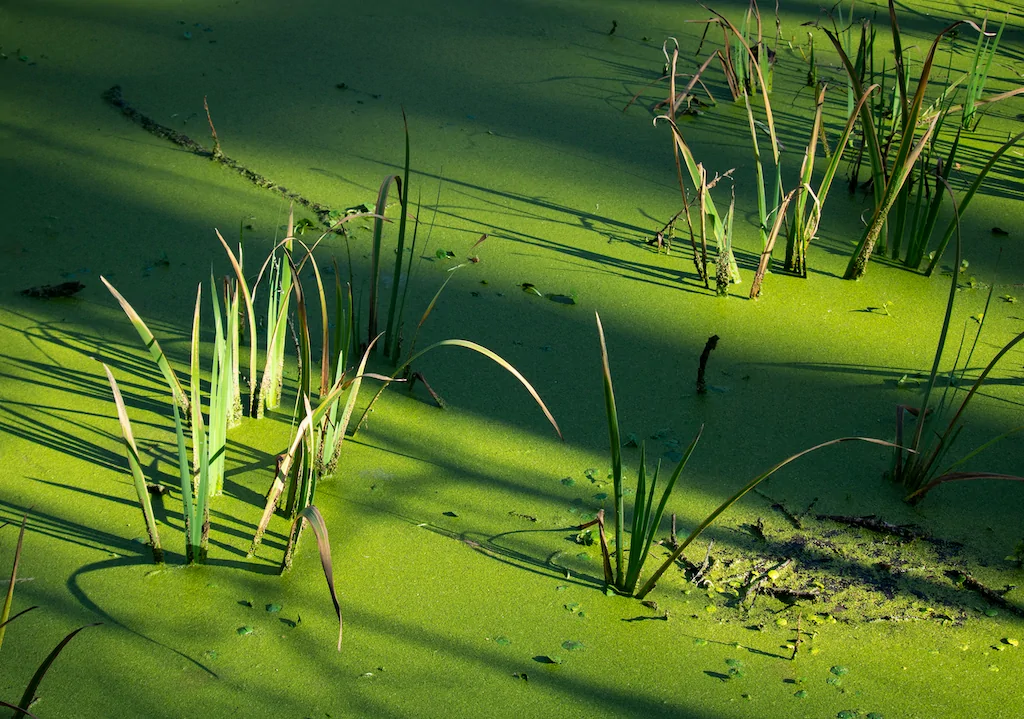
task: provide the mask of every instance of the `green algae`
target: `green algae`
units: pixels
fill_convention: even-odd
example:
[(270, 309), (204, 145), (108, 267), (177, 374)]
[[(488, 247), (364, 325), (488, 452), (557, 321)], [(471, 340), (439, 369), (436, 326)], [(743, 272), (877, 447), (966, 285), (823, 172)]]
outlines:
[[(576, 309), (600, 309), (629, 369), (616, 375), (625, 421), (640, 437), (707, 420), (707, 457), (694, 457), (691, 480), (670, 507), (690, 527), (772, 457), (853, 432), (888, 436), (894, 405), (907, 399), (897, 380), (926, 366), (941, 313), (941, 284), (879, 265), (859, 284), (839, 283), (847, 226), (854, 226), (858, 202), (834, 198), (807, 281), (772, 275), (760, 304), (706, 297), (681, 275), (691, 271), (683, 254), (654, 255), (637, 240), (672, 212), (674, 180), (666, 140), (634, 109), (623, 117), (615, 104), (625, 84), (660, 68), (660, 49), (635, 40), (683, 27), (684, 10), (641, 2), (616, 12), (620, 27), (608, 38), (606, 14), (565, 3), (530, 6), (529, 12), (482, 5), (446, 21), (428, 8), (381, 6), (371, 27), (351, 12), (337, 63), (255, 50), (278, 46), (282, 37), (318, 38), (332, 10), (315, 3), (285, 17), (188, 3), (169, 16), (160, 9), (97, 8), (73, 18), (54, 5), (0, 9), (6, 49), (18, 46), (37, 64), (0, 62), (7, 115), (0, 131), (12, 178), (1, 201), (9, 225), (0, 273), (7, 288), (59, 282), (65, 272), (87, 285), (80, 298), (55, 304), (9, 298), (3, 307), (3, 519), (34, 506), (36, 532), (16, 601), (42, 605), (11, 640), (30, 663), (46, 649), (33, 639), (65, 632), (98, 616), (108, 624), (70, 645), (45, 683), (40, 716), (254, 716), (556, 715), (567, 704), (590, 716), (749, 717), (750, 707), (799, 706), (799, 717), (876, 707), (887, 716), (1006, 716), (1022, 656), (998, 638), (1020, 636), (1020, 618), (988, 606), (939, 571), (940, 560), (975, 573), (988, 586), (1022, 585), (1019, 565), (1002, 560), (1019, 540), (1020, 493), (1007, 487), (950, 488), (910, 511), (880, 478), (887, 453), (860, 448), (774, 478), (767, 492), (794, 512), (818, 497), (815, 514), (881, 515), (896, 523), (920, 523), (931, 536), (964, 544), (952, 554), (921, 540), (904, 547), (865, 531), (805, 517), (804, 534), (837, 548), (799, 554), (803, 567), (779, 578), (820, 592), (839, 577), (827, 600), (786, 606), (762, 595), (749, 616), (718, 594), (707, 614), (679, 573), (653, 594), (671, 621), (622, 622), (642, 612), (636, 603), (600, 592), (598, 563), (578, 559), (564, 542), (582, 510), (567, 513), (568, 491), (586, 483), (578, 468), (603, 466), (601, 401), (592, 388), (589, 324)], [(487, 225), (502, 242), (480, 249), (487, 287), (462, 277), (438, 308), (436, 336), (458, 333), (507, 354), (537, 385), (568, 433), (564, 447), (546, 436), (528, 404), (501, 380), (475, 397), (466, 380), (488, 372), (472, 361), (447, 366), (442, 360), (424, 362), (432, 383), (443, 389), (453, 411), (442, 414), (403, 394), (379, 406), (364, 434), (347, 448), (338, 480), (319, 492), (335, 537), (341, 599), (351, 625), (344, 653), (333, 653), (330, 607), (311, 545), (302, 546), (290, 576), (274, 575), (279, 546), (242, 558), (273, 468), (272, 455), (287, 442), (288, 416), (231, 434), (228, 494), (215, 508), (211, 566), (146, 576), (144, 526), (120, 499), (127, 488), (93, 355), (115, 361), (134, 378), (129, 397), (144, 419), (137, 439), (168, 475), (170, 439), (159, 377), (144, 369), (144, 358), (94, 279), (107, 271), (171, 339), (167, 351), (180, 363), (185, 332), (179, 323), (195, 281), (221, 260), (209, 228), (256, 215), (247, 248), (267, 247), (287, 210), (215, 166), (178, 155), (125, 124), (97, 98), (114, 80), (148, 113), (203, 137), (203, 122), (186, 119), (208, 91), (225, 113), (217, 129), (231, 154), (304, 193), (340, 206), (361, 202), (397, 153), (399, 101), (408, 109), (427, 188), (444, 166), (443, 229), (432, 242), (457, 250)], [(711, 533), (721, 563), (716, 583), (753, 568), (767, 552), (743, 527), (766, 520), (771, 552), (800, 535), (770, 505), (753, 497)], [(992, 221), (971, 231), (971, 271), (1011, 297), (1020, 247), (1010, 246), (997, 268), (988, 231), (992, 223), (1016, 231), (1016, 205), (995, 196), (978, 199), (977, 211)], [(1011, 376), (968, 419), (964, 447), (1011, 427), (1022, 400)], [(731, 387), (692, 401), (692, 365), (704, 336), (725, 337), (714, 384)], [(707, 126), (690, 125), (696, 151), (721, 169), (750, 170), (724, 136), (711, 154)], [(516, 289), (527, 279), (541, 288), (574, 288), (579, 308), (538, 301)], [(381, 55), (377, 32), (416, 34), (400, 67)], [(800, 615), (818, 633), (793, 663), (782, 648)], [(162, 500), (171, 564), (182, 561), (174, 494)], [(422, 307), (444, 271), (423, 262), (409, 303)], [(989, 310), (993, 338), (1020, 324), (1009, 301)], [(733, 686), (708, 679), (729, 657), (745, 662), (746, 676)], [(554, 651), (567, 636), (588, 648), (546, 667), (531, 658)], [(177, 13), (216, 27), (216, 45), (190, 20), (191, 42), (180, 41)], [(24, 685), (26, 669), (14, 665), (0, 677), (0, 699)], [(516, 54), (516, 84), (493, 61), (495, 45)], [(259, 607), (277, 602), (304, 620), (292, 629)], [(158, 667), (141, 687), (120, 678), (122, 666)], [(815, 683), (800, 703), (785, 680), (795, 669)], [(977, 291), (965, 288), (956, 322), (982, 308)], [(952, 677), (970, 676), (976, 704), (966, 709)], [(454, 535), (423, 530), (456, 508)], [(788, 626), (746, 628), (783, 609)], [(826, 687), (833, 665), (851, 667), (840, 688)], [(1006, 469), (1020, 464), (1020, 449), (994, 456)], [(565, 596), (588, 609), (583, 623), (563, 606)], [(662, 390), (681, 408), (673, 416), (659, 405)], [(306, 98), (301, 113), (287, 110), (284, 98)], [(890, 302), (892, 316), (858, 311)], [(10, 530), (0, 530), (0, 554), (7, 556)], [(165, 251), (169, 265), (146, 275)], [(559, 478), (575, 475), (577, 486), (563, 488)], [(832, 556), (832, 571), (811, 561)]]

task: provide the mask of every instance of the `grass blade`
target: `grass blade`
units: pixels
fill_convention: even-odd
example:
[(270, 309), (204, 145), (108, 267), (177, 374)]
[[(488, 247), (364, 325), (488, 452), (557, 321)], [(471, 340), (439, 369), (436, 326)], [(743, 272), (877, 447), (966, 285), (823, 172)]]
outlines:
[(849, 441), (862, 441), (883, 446), (897, 448), (897, 444), (873, 438), (861, 437), (842, 437), (825, 442), (804, 450), (778, 463), (765, 472), (759, 475), (742, 487), (705, 518), (673, 552), (641, 588), (636, 597), (640, 600), (655, 588), (657, 582), (667, 569), (673, 565), (687, 547), (709, 527), (718, 517), (749, 492), (780, 469), (803, 456), (828, 446)]
[(0, 647), (2, 647), (6, 626), (13, 619), (10, 619), (10, 612), (13, 600), (13, 595), (17, 577), (17, 572), (20, 561), (26, 524), (27, 522), (27, 515), (25, 515), (21, 524), (14, 557), (10, 580), (5, 598), (4, 604), (0, 613)]
[(624, 510), (622, 479), (621, 441), (607, 349), (603, 327), (599, 315), (595, 313), (601, 350), (603, 385), (604, 390), (606, 414), (608, 422), (613, 481), (613, 487), (615, 510), (615, 586), (623, 587), (623, 558), (622, 554)]
[(407, 117), (402, 107), (405, 141), (405, 159), (403, 181), (399, 189), (401, 214), (398, 233), (395, 263), (393, 274), (392, 292), (388, 310), (386, 333), (383, 351), (386, 357), (395, 362), (398, 358), (398, 334), (401, 324), (401, 317), (396, 314), (401, 283), (402, 263), (405, 246), (405, 239), (409, 208), (410, 142)]
[[(381, 250), (384, 216), (387, 205), (388, 192), (392, 183), (396, 185), (401, 198), (403, 189), (401, 178), (397, 175), (388, 175), (382, 182), (379, 189), (374, 213), (376, 217), (374, 221), (371, 250), (369, 300), (368, 315), (368, 342), (377, 335), (377, 310), (380, 274)], [(400, 263), (401, 256), (395, 259)]]
[(215, 229), (216, 234), (227, 254), (234, 271), (246, 310), (248, 322), (248, 333), (250, 342), (249, 365), (249, 416), (255, 416), (257, 401), (257, 332), (253, 298), (245, 278), (241, 265), (219, 231)]
[(12, 616), (5, 621), (0, 622), (0, 629), (2, 629), (20, 617), (40, 607), (37, 605), (33, 605), (23, 610)]
[(312, 528), (316, 537), (322, 565), (333, 604), (339, 620), (338, 652), (341, 648), (343, 628), (343, 622), (341, 610), (334, 584), (332, 562), (328, 530), (321, 514), (316, 506), (310, 505), (302, 510), (296, 518), (294, 522), (306, 521)]
[(161, 545), (149, 494), (127, 412), (119, 387), (109, 367), (101, 362), (111, 387), (130, 469), (152, 548), (155, 563), (163, 563), (163, 552)]
[(39, 666), (27, 686), (19, 704), (20, 708), (14, 713), (12, 719), (20, 719), (20, 717), (28, 715), (27, 709), (34, 701), (39, 685), (55, 660), (71, 640), (83, 629), (101, 625), (103, 622), (95, 622), (78, 628), (67, 635), (50, 653)]
[(363, 412), (352, 434), (358, 431), (375, 403), (390, 382), (397, 381), (398, 377), (417, 359), (434, 349), (446, 346), (457, 346), (474, 351), (492, 360), (511, 374), (522, 384), (533, 398), (557, 433), (560, 440), (564, 438), (556, 421), (536, 390), (514, 366), (492, 351), (472, 341), (460, 339), (447, 339), (435, 343), (415, 354), (398, 367), (382, 388), (376, 394)]
[[(649, 554), (655, 535), (664, 515), (667, 503), (677, 481), (681, 475), (700, 439), (705, 425), (701, 425), (700, 429), (686, 449), (679, 463), (673, 472), (663, 492), (657, 509), (648, 517), (639, 554), (639, 559), (635, 575), (628, 578), (625, 588), (628, 594), (632, 594), (639, 579), (640, 572)], [(631, 560), (634, 549), (631, 539)]]
[(130, 304), (102, 275), (100, 279), (118, 302), (138, 333), (153, 359), (161, 370), (175, 400), (187, 416), (189, 412), (189, 401), (176, 374), (170, 366), (167, 358), (156, 339), (146, 324)]

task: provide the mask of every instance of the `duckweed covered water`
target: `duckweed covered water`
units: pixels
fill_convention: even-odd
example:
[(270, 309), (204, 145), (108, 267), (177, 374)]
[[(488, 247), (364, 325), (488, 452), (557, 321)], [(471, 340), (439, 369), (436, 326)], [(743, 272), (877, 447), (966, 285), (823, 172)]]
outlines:
[[(770, 274), (760, 302), (744, 300), (746, 283), (721, 300), (697, 282), (685, 241), (661, 255), (645, 243), (679, 205), (668, 134), (650, 123), (660, 88), (623, 114), (627, 99), (661, 73), (663, 37), (677, 36), (688, 58), (699, 43), (703, 9), (659, 3), (430, 3), (218, 5), (189, 1), (168, 5), (13, 3), (0, 8), (3, 211), (0, 323), (0, 524), (30, 516), (14, 609), (42, 607), (9, 626), (0, 658), (0, 699), (15, 701), (52, 647), (74, 627), (103, 621), (71, 642), (46, 677), (33, 713), (41, 717), (431, 716), (742, 717), (1017, 717), (1020, 713), (1022, 573), (1013, 551), (1022, 538), (1020, 486), (990, 483), (948, 484), (911, 509), (882, 477), (889, 453), (869, 447), (831, 448), (795, 463), (736, 506), (686, 556), (698, 568), (714, 540), (700, 587), (672, 570), (652, 595), (657, 611), (603, 590), (598, 547), (576, 543), (577, 526), (609, 508), (607, 440), (593, 312), (602, 312), (624, 432), (672, 464), (681, 438), (705, 423), (705, 435), (669, 505), (682, 536), (744, 481), (810, 444), (848, 434), (892, 438), (896, 405), (911, 402), (932, 358), (949, 277), (925, 279), (880, 262), (857, 284), (839, 281), (865, 205), (862, 197), (831, 196), (806, 279)], [(419, 367), (450, 407), (439, 411), (425, 395), (391, 391), (345, 448), (338, 477), (317, 490), (331, 532), (346, 643), (334, 652), (337, 625), (313, 546), (305, 541), (289, 574), (276, 576), (288, 523), (277, 517), (258, 556), (245, 556), (279, 454), (290, 438), (291, 408), (231, 430), (225, 495), (214, 500), (209, 565), (184, 569), (173, 438), (162, 381), (97, 276), (106, 275), (134, 302), (178, 367), (186, 358), (195, 285), (228, 270), (211, 228), (244, 236), (248, 271), (282, 234), (287, 203), (125, 121), (100, 95), (117, 83), (133, 104), (162, 123), (207, 144), (206, 97), (225, 152), (294, 191), (341, 209), (372, 202), (381, 179), (401, 163), (401, 107), (409, 114), (414, 192), (438, 207), (432, 232), (424, 225), (408, 303), (416, 317), (483, 232), (478, 262), (456, 272), (417, 342), (464, 336), (507, 356), (537, 386), (567, 434), (559, 443), (520, 386), (477, 359), (437, 353)], [(1020, 179), (1008, 162), (972, 209), (964, 231), (969, 265), (953, 318), (954, 335), (982, 311), (989, 283), (996, 298), (1020, 296)], [(735, 168), (739, 261), (747, 283), (758, 251), (746, 119), (715, 74), (711, 87), (720, 104), (684, 121), (686, 137), (713, 174)], [(122, 381), (149, 480), (173, 488), (155, 502), (169, 564), (153, 572), (98, 358)], [(774, 94), (784, 144), (805, 144), (813, 103), (798, 47), (817, 7), (785, 7)], [(969, 412), (957, 453), (1021, 424), (1023, 359), (1014, 352)], [(982, 140), (962, 157), (964, 178), (1016, 124), (1021, 102), (1012, 99), (984, 120)], [(978, 356), (986, 358), (1022, 328), (1018, 302), (991, 304)], [(931, 1), (908, 8), (904, 29), (920, 45), (962, 10)], [(1020, 17), (1011, 17), (992, 89), (1010, 89), (1022, 41)], [(828, 518), (872, 516), (920, 528), (924, 538), (905, 541)], [(978, 458), (978, 469), (1019, 473), (1024, 449), (1012, 440)], [(695, 395), (696, 358), (712, 333), (722, 337), (708, 370), (709, 395)], [(85, 285), (73, 298), (42, 300), (17, 291), (67, 281)], [(367, 231), (354, 229), (350, 247), (362, 297), (368, 256)], [(777, 592), (742, 601), (750, 577), (772, 573)], [(842, 112), (842, 79), (831, 57), (821, 69), (837, 89), (829, 132)], [(322, 249), (347, 274), (347, 247), (332, 237)], [(10, 561), (15, 532), (0, 527), (0, 569)], [(999, 605), (963, 586), (968, 575), (1003, 597)], [(622, 450), (634, 478), (638, 446)], [(745, 3), (717, 4), (738, 19)]]

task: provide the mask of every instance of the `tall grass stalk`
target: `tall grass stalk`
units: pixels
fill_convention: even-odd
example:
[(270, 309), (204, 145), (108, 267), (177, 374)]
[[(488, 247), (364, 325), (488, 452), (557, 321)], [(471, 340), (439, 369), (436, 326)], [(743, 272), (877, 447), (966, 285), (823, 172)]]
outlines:
[(164, 558), (156, 522), (139, 455), (125, 404), (118, 385), (109, 367), (101, 363), (108, 379), (112, 392), (130, 471), (132, 475), (139, 504), (142, 512), (155, 562), (162, 563)]
[[(793, 221), (789, 226), (786, 253), (786, 269), (805, 277), (807, 272), (806, 257), (809, 246), (815, 237), (820, 223), (822, 210), (858, 119), (861, 108), (865, 106), (871, 94), (881, 88), (873, 84), (866, 88), (857, 100), (841, 135), (829, 158), (829, 162), (815, 192), (810, 190), (818, 135), (813, 128), (801, 168), (801, 189), (795, 199)], [(826, 87), (822, 86), (819, 92), (814, 124), (820, 132), (821, 114)], [(809, 208), (807, 202), (809, 198), (812, 202)]]
[(0, 609), (0, 649), (2, 647), (7, 625), (11, 620), (10, 614), (13, 603), (13, 597), (14, 591), (17, 581), (17, 577), (27, 520), (27, 514), (23, 518), (20, 528), (13, 559), (11, 573), (3, 606)]
[(660, 468), (660, 461), (648, 487), (645, 444), (641, 446), (628, 560), (624, 560), (624, 524), (625, 518), (621, 452), (621, 438), (606, 342), (600, 316), (596, 313), (596, 319), (600, 344), (606, 416), (608, 421), (613, 480), (615, 537), (614, 577), (611, 576), (610, 560), (604, 534), (603, 517), (600, 526), (605, 564), (608, 569), (606, 577), (618, 592), (628, 596), (633, 594), (664, 514), (668, 500), (703, 432), (703, 425), (688, 446), (661, 493), (659, 501), (655, 502)]

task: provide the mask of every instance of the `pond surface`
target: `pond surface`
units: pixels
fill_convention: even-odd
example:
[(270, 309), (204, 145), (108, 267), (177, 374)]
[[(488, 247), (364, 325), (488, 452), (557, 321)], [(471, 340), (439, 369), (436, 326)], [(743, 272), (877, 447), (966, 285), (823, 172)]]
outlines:
[[(29, 519), (12, 610), (41, 607), (10, 625), (0, 657), (0, 699), (16, 702), (36, 667), (67, 632), (94, 621), (62, 653), (39, 688), (36, 716), (512, 717), (1018, 717), (1024, 709), (1018, 678), (1024, 667), (1024, 573), (1011, 558), (1023, 537), (1024, 492), (1011, 481), (944, 484), (913, 508), (885, 477), (891, 451), (861, 442), (829, 447), (796, 461), (751, 492), (700, 537), (644, 603), (604, 592), (600, 550), (575, 528), (612, 506), (596, 311), (604, 324), (623, 435), (645, 441), (648, 460), (671, 468), (702, 424), (704, 434), (672, 497), (658, 539), (669, 540), (671, 514), (682, 537), (749, 479), (803, 449), (840, 436), (894, 438), (896, 406), (916, 403), (933, 358), (951, 280), (876, 261), (859, 282), (841, 280), (870, 199), (836, 186), (809, 254), (807, 279), (769, 273), (761, 300), (746, 299), (760, 247), (747, 116), (713, 67), (705, 79), (718, 104), (679, 125), (711, 176), (734, 170), (735, 252), (743, 282), (719, 298), (699, 280), (682, 227), (669, 255), (647, 243), (680, 204), (668, 127), (653, 124), (665, 37), (679, 39), (682, 72), (692, 72), (721, 37), (716, 29), (697, 57), (706, 11), (694, 4), (657, 2), (205, 3), (11, 2), (0, 8), (1, 179), (0, 448), (0, 569), (6, 577), (22, 515)], [(292, 356), (282, 409), (229, 431), (225, 494), (212, 501), (209, 563), (185, 568), (173, 422), (164, 381), (98, 276), (109, 279), (146, 320), (176, 367), (186, 374), (196, 284), (231, 271), (216, 236), (245, 237), (248, 271), (285, 235), (287, 200), (128, 121), (101, 96), (115, 84), (138, 112), (210, 148), (205, 97), (223, 153), (293, 192), (337, 210), (374, 203), (382, 179), (403, 169), (403, 108), (411, 137), (411, 196), (423, 199), (405, 337), (444, 281), (452, 277), (421, 332), (418, 347), (452, 336), (481, 343), (513, 363), (537, 388), (565, 435), (561, 442), (523, 387), (494, 363), (454, 347), (431, 352), (416, 367), (448, 404), (440, 411), (422, 386), (387, 391), (360, 432), (346, 441), (337, 477), (319, 486), (316, 499), (329, 528), (345, 632), (343, 649), (312, 536), (304, 536), (291, 571), (277, 576), (289, 523), (276, 516), (257, 556), (245, 557), (281, 452), (291, 439), (296, 367)], [(1021, 150), (1009, 150), (964, 218), (964, 258), (943, 368), (949, 370), (964, 328), (969, 348), (991, 285), (995, 287), (969, 377), (1024, 327), (1022, 189)], [(801, 51), (816, 4), (786, 1), (772, 92), (786, 184), (795, 181), (815, 108)], [(1024, 355), (1010, 351), (971, 405), (949, 462), (1024, 422)], [(154, 566), (99, 359), (111, 366), (125, 396), (148, 480), (172, 488), (154, 503), (168, 562)], [(998, 145), (1019, 130), (1024, 101), (1015, 97), (995, 107), (962, 151), (952, 182), (961, 193)], [(915, 65), (934, 35), (961, 12), (954, 3), (917, 2), (899, 11)], [(332, 235), (317, 250), (321, 268), (352, 266), (360, 301), (368, 294), (370, 232), (356, 227), (349, 244)], [(992, 93), (1018, 87), (1024, 74), (1022, 19), (1011, 17), (989, 79)], [(819, 34), (820, 73), (836, 87), (825, 106), (826, 133), (834, 143), (845, 118), (845, 79)], [(1024, 444), (1016, 434), (971, 460), (968, 469), (1015, 474), (1024, 467)], [(72, 298), (38, 299), (17, 291), (66, 281), (85, 285)], [(712, 334), (721, 337), (707, 364), (708, 394), (695, 392), (698, 357)], [(639, 449), (622, 448), (628, 486), (635, 482)], [(976, 35), (965, 29), (954, 65), (962, 67)], [(738, 22), (744, 6), (731, 1), (716, 6)], [(887, 15), (885, 7), (858, 2), (857, 14)], [(727, 207), (729, 179), (714, 194)], [(753, 592), (753, 578), (778, 573)]]

